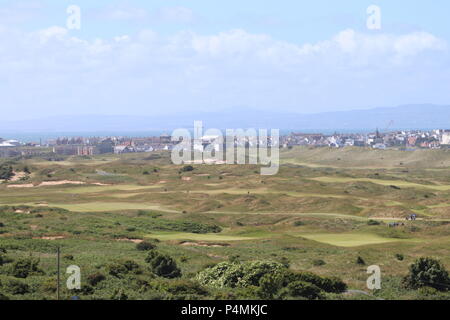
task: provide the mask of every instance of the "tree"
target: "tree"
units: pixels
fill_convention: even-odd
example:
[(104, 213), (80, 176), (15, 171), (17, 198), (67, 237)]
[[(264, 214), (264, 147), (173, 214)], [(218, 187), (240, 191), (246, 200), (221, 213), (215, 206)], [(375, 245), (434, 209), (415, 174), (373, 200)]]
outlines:
[(403, 280), (404, 285), (409, 288), (416, 289), (424, 287), (429, 287), (434, 288), (441, 291), (450, 290), (450, 278), (448, 272), (442, 264), (438, 260), (431, 258), (423, 257), (416, 260), (409, 268), (409, 273)]
[(148, 256), (146, 257), (145, 261), (150, 264), (150, 268), (153, 273), (161, 277), (168, 278), (177, 278), (181, 276), (181, 271), (178, 267), (174, 259), (167, 255), (162, 254), (154, 250), (149, 252)]

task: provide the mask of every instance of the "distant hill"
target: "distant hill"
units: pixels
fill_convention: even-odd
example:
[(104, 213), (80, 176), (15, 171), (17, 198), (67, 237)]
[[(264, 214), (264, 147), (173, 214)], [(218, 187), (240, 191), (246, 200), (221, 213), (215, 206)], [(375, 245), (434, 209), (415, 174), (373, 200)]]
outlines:
[(383, 108), (310, 114), (284, 113), (275, 111), (259, 111), (247, 108), (236, 108), (215, 113), (196, 112), (166, 116), (111, 116), (93, 115), (71, 116), (57, 116), (34, 120), (29, 120), (1, 123), (0, 134), (6, 132), (89, 132), (123, 132), (142, 131), (171, 130), (177, 128), (192, 128), (194, 120), (203, 120), (205, 128), (277, 128), (286, 130), (307, 131), (330, 131), (334, 130), (341, 131), (372, 131), (376, 128), (383, 130), (388, 127), (392, 129), (417, 129), (450, 128), (450, 106), (428, 105), (406, 105), (398, 107)]

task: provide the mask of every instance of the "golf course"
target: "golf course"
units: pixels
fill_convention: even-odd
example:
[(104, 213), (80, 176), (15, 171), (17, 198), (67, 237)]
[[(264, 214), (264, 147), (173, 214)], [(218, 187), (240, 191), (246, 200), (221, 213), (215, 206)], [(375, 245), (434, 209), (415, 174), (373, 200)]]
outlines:
[[(54, 299), (57, 288), (57, 248), (61, 253), (61, 296), (67, 298), (75, 294), (66, 287), (66, 268), (71, 265), (80, 266), (82, 287), (75, 292), (82, 299), (176, 299), (182, 297), (201, 299), (257, 299), (255, 285), (231, 288), (226, 285), (208, 285), (206, 273), (225, 262), (244, 266), (258, 261), (272, 262), (293, 271), (344, 282), (348, 290), (324, 291), (319, 296), (324, 299), (450, 299), (450, 292), (443, 290), (413, 288), (403, 285), (411, 264), (421, 257), (431, 257), (450, 270), (450, 150), (399, 151), (349, 147), (340, 149), (295, 147), (280, 150), (281, 166), (278, 175), (261, 176), (259, 165), (172, 165), (169, 152), (138, 153), (118, 155), (67, 156), (57, 161), (43, 157), (21, 157), (0, 160), (0, 165), (12, 167), (16, 178), (0, 182), (0, 295), (9, 299)], [(151, 252), (156, 251), (177, 265), (179, 275), (162, 276), (152, 269)], [(380, 266), (382, 278), (381, 290), (367, 289), (367, 266)], [(14, 271), (21, 267), (27, 269), (26, 276)]]

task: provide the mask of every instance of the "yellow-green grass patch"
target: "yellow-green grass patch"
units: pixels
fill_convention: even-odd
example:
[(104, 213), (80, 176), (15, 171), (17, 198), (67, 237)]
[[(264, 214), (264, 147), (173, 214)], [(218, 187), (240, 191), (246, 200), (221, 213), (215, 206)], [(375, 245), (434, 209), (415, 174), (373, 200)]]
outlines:
[(304, 233), (298, 234), (291, 234), (295, 236), (300, 236), (307, 239), (336, 246), (343, 247), (352, 247), (381, 244), (385, 243), (403, 241), (408, 241), (404, 239), (390, 238), (385, 238), (374, 234), (364, 233)]
[(318, 177), (314, 178), (311, 178), (311, 180), (327, 183), (337, 183), (360, 182), (368, 182), (372, 183), (386, 186), (393, 185), (400, 187), (423, 188), (437, 190), (445, 191), (446, 190), (450, 190), (450, 185), (427, 185), (415, 183), (399, 180), (384, 180), (380, 179), (360, 178), (333, 177)]

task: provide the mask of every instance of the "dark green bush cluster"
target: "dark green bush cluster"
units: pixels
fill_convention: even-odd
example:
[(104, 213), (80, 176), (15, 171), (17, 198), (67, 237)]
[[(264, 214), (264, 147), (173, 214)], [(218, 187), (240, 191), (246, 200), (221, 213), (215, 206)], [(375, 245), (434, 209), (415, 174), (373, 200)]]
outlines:
[(183, 172), (189, 172), (194, 170), (194, 167), (190, 165), (186, 165), (188, 166), (184, 166), (181, 170)]
[(308, 272), (295, 273), (289, 270), (281, 263), (273, 262), (257, 261), (255, 262), (240, 263), (234, 262), (223, 262), (202, 271), (196, 277), (199, 283), (208, 287), (219, 288), (249, 288), (254, 287), (260, 298), (267, 299), (277, 299), (287, 297), (302, 297), (308, 299), (319, 299), (323, 297), (323, 293), (341, 293), (347, 290), (346, 284), (339, 279), (335, 278), (322, 277)]
[(175, 260), (171, 257), (167, 255), (161, 253), (155, 250), (151, 250), (145, 260), (150, 266), (151, 271), (158, 276), (166, 278), (177, 278), (181, 276), (181, 270), (177, 266)]
[(12, 166), (4, 164), (0, 165), (0, 180), (10, 180), (14, 175), (13, 169)]
[(37, 275), (35, 274), (41, 275), (45, 273), (38, 267), (39, 263), (39, 259), (31, 258), (23, 258), (25, 259), (20, 259), (14, 262), (10, 267), (9, 273), (13, 276), (17, 278), (26, 278), (30, 275)]
[(141, 242), (136, 245), (136, 249), (140, 251), (148, 251), (152, 250), (156, 248), (156, 245), (152, 243), (146, 241), (142, 241), (144, 242)]
[(87, 278), (88, 283), (92, 286), (95, 286), (102, 281), (103, 281), (107, 278), (101, 273), (96, 273), (89, 275)]
[(17, 280), (10, 280), (1, 286), (4, 291), (13, 295), (23, 295), (31, 292), (29, 285), (21, 281)]
[(122, 278), (126, 275), (131, 273), (132, 274), (141, 274), (142, 270), (140, 266), (135, 262), (130, 260), (125, 260), (127, 261), (122, 261), (113, 263), (107, 266), (108, 273), (113, 276), (118, 278)]
[(407, 288), (416, 289), (427, 287), (433, 288), (440, 291), (446, 291), (450, 290), (450, 279), (448, 271), (445, 268), (437, 259), (423, 257), (416, 260), (409, 268), (409, 274), (403, 279), (403, 283)]
[(374, 220), (369, 220), (367, 223), (368, 225), (373, 226), (379, 225), (382, 224), (378, 221)]

